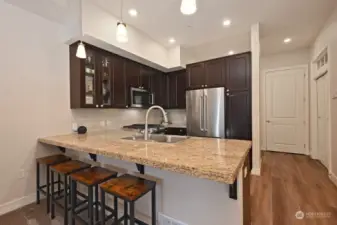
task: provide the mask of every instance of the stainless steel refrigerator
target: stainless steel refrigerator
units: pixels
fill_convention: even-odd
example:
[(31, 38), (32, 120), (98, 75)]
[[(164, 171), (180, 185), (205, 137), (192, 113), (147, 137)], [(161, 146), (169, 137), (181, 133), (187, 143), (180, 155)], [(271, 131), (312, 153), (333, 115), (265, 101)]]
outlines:
[(219, 88), (212, 88), (206, 89), (190, 90), (186, 91), (186, 98), (187, 120), (187, 134), (190, 136), (211, 137), (218, 138), (225, 138), (225, 88), (221, 87)]

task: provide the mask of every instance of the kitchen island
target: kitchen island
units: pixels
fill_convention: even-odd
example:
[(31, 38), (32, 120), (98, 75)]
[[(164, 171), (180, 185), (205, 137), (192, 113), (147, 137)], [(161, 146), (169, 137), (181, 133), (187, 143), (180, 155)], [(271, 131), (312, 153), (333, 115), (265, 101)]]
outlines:
[[(134, 132), (118, 130), (102, 131), (89, 133), (84, 135), (72, 134), (40, 138), (38, 142), (58, 147), (62, 149), (69, 149), (90, 154), (94, 156), (98, 155), (104, 157), (137, 164), (139, 169), (145, 166), (146, 174), (157, 175), (163, 179), (163, 188), (162, 195), (166, 195), (166, 190), (165, 186), (170, 179), (168, 186), (172, 186), (172, 183), (178, 183), (175, 187), (176, 200), (171, 202), (180, 208), (188, 201), (195, 204), (199, 202), (201, 206), (198, 210), (202, 210), (204, 204), (212, 204), (212, 202), (202, 201), (205, 195), (212, 199), (212, 195), (218, 196), (218, 198), (223, 200), (226, 208), (232, 208), (223, 212), (218, 212), (222, 218), (214, 218), (214, 212), (210, 213), (206, 212), (195, 212), (194, 218), (198, 217), (197, 213), (202, 213), (205, 222), (213, 225), (216, 220), (218, 225), (222, 224), (249, 224), (249, 177), (250, 173), (249, 152), (251, 148), (251, 142), (249, 141), (203, 138), (195, 137), (188, 137), (187, 139), (177, 143), (162, 143), (142, 141), (125, 140), (121, 138), (131, 136)], [(205, 225), (198, 219), (191, 219), (187, 216), (176, 216), (171, 212), (166, 212), (165, 202), (162, 202), (163, 207), (162, 211), (166, 214), (173, 216), (191, 225)], [(177, 189), (178, 186), (186, 187), (187, 190), (193, 188), (192, 192), (197, 192), (200, 197), (193, 197), (193, 199), (185, 199), (181, 194), (187, 191)], [(166, 177), (161, 175), (156, 169), (173, 172), (169, 174), (170, 178), (166, 180)], [(218, 190), (220, 185), (226, 186), (221, 193), (214, 193), (214, 184)], [(228, 198), (234, 190), (235, 200)], [(199, 185), (191, 185), (191, 182), (202, 184), (203, 188)], [(181, 183), (185, 178), (186, 184)], [(211, 185), (208, 190), (207, 185)], [(213, 202), (216, 206), (218, 202)], [(226, 199), (222, 197), (226, 195)], [(214, 206), (206, 206), (212, 208)]]

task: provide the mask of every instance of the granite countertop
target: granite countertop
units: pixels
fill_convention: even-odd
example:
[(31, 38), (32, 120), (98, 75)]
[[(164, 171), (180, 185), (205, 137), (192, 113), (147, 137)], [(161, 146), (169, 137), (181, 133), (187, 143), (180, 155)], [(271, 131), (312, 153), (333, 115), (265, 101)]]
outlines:
[(119, 130), (92, 132), (84, 135), (72, 134), (55, 136), (40, 138), (37, 140), (41, 143), (67, 148), (79, 151), (101, 155), (152, 167), (215, 181), (229, 184), (233, 184), (251, 147), (251, 141), (233, 140), (205, 138), (191, 137), (181, 142), (175, 143), (162, 143), (124, 140), (120, 138), (133, 135), (134, 132)]

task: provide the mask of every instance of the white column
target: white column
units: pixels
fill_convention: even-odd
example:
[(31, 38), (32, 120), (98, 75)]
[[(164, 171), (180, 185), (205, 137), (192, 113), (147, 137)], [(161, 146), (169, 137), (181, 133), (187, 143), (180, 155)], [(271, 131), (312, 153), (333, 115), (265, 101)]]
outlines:
[(252, 25), (251, 30), (251, 40), (252, 62), (252, 130), (253, 152), (253, 167), (252, 174), (256, 175), (260, 175), (261, 162), (260, 143), (260, 44), (259, 23)]

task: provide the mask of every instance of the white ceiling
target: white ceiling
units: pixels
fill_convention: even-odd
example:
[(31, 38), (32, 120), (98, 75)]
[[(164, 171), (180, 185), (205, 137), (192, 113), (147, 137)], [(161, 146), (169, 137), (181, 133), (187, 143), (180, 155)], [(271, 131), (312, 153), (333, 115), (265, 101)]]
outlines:
[[(124, 0), (124, 4), (123, 17), (125, 22), (137, 28), (147, 34), (158, 42), (166, 46), (170, 46), (168, 42), (169, 37), (174, 37), (179, 45), (188, 48), (229, 37), (248, 35), (251, 25), (260, 22), (261, 26), (262, 50), (264, 54), (271, 54), (310, 46), (327, 19), (336, 5), (337, 0), (223, 0), (198, 0), (198, 9), (197, 13), (191, 16), (185, 16), (180, 13), (180, 6), (181, 0)], [(120, 12), (121, 0), (90, 0), (94, 3), (118, 18), (120, 17)], [(226, 18), (232, 19), (232, 26), (229, 28), (223, 28), (222, 21)], [(134, 18), (130, 17), (127, 11), (131, 8), (135, 8), (138, 12), (138, 17)], [(293, 42), (288, 45), (283, 44), (283, 39), (288, 36), (293, 38)]]

